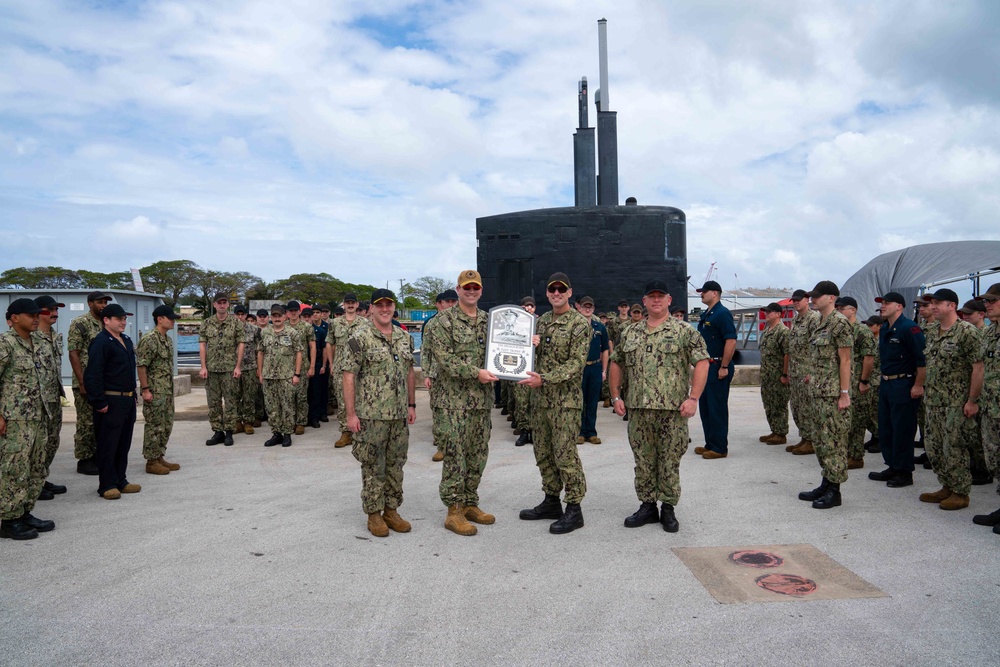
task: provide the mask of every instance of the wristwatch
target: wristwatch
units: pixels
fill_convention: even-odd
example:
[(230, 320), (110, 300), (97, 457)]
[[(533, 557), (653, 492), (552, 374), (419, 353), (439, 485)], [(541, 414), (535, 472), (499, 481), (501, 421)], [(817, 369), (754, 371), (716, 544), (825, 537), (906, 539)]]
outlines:
[(618, 401), (623, 400), (619, 397), (613, 397), (610, 399), (612, 404), (616, 403)]

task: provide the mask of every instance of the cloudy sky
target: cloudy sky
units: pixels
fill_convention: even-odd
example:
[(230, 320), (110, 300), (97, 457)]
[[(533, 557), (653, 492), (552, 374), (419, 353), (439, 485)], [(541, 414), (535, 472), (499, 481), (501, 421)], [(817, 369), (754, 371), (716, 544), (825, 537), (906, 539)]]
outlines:
[(0, 221), (4, 241), (0, 269), (43, 264), (113, 272), (163, 259), (189, 259), (216, 270), (248, 270), (267, 279), (323, 270), (349, 282), (377, 283), (430, 275), (448, 277), (475, 263), (475, 217), (572, 203), (572, 134), (576, 124), (576, 85), (583, 74), (598, 88), (597, 18), (608, 18), (612, 108), (619, 112), (620, 196), (684, 209), (688, 217), (689, 272), (697, 283), (714, 260), (723, 286), (802, 286), (827, 277), (841, 282), (878, 253), (937, 240), (1000, 239), (1000, 1), (951, 1), (645, 0), (506, 0), (502, 1), (318, 0), (252, 1), (13, 0), (0, 5)]

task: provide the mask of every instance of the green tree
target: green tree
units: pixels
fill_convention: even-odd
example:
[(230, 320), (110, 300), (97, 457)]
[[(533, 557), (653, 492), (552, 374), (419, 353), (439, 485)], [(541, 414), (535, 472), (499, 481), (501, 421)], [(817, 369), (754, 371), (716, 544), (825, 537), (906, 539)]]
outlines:
[(170, 261), (159, 261), (139, 269), (145, 289), (150, 292), (163, 294), (165, 303), (175, 308), (177, 303), (183, 296), (189, 295), (203, 272), (197, 264), (189, 260), (172, 260)]
[(370, 285), (346, 283), (326, 273), (314, 274), (303, 274), (294, 274), (286, 279), (276, 281), (272, 285), (273, 289), (272, 298), (288, 301), (293, 299), (310, 303), (339, 303), (347, 292), (355, 292), (360, 300), (366, 300), (375, 288)]
[(406, 298), (413, 297), (417, 299), (420, 305), (418, 306), (405, 306), (416, 308), (420, 307), (425, 308), (434, 308), (436, 295), (448, 289), (452, 289), (456, 286), (451, 281), (441, 278), (429, 276), (423, 276), (412, 283), (406, 283), (403, 287), (401, 296), (403, 297), (405, 302)]

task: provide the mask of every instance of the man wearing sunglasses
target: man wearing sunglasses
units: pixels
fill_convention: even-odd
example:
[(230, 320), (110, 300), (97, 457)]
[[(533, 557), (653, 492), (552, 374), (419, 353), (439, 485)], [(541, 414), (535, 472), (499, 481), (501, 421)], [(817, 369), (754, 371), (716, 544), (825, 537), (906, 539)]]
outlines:
[[(553, 309), (538, 319), (533, 343), (536, 347), (535, 368), (520, 384), (534, 389), (535, 429), (533, 433), (536, 462), (541, 474), (545, 498), (539, 506), (521, 511), (520, 518), (524, 520), (556, 519), (549, 529), (552, 534), (565, 534), (584, 526), (580, 504), (586, 492), (586, 482), (582, 465), (576, 449), (576, 441), (583, 404), (582, 382), (584, 369), (593, 331), (588, 320), (569, 306), (572, 290), (569, 278), (563, 273), (555, 273), (547, 280), (547, 297)], [(565, 489), (565, 512), (560, 502), (560, 494)]]
[(210, 423), (214, 433), (212, 438), (206, 440), (206, 445), (211, 446), (223, 443), (227, 446), (233, 446), (233, 433), (236, 423), (238, 399), (238, 381), (241, 374), (246, 334), (242, 324), (235, 316), (229, 317), (229, 301), (227, 293), (219, 292), (213, 299), (214, 314), (204, 320), (199, 330), (200, 377), (205, 380)]
[(493, 401), (493, 384), (498, 378), (482, 367), (485, 360), (489, 316), (477, 306), (482, 294), (482, 282), (479, 272), (470, 269), (460, 273), (457, 283), (458, 305), (439, 313), (429, 334), (431, 347), (434, 351), (435, 383), (437, 390), (440, 446), (444, 455), (439, 491), (441, 500), (449, 508), (444, 527), (460, 535), (468, 536), (477, 534), (477, 528), (469, 521), (483, 525), (494, 524), (495, 517), (479, 509), (478, 487), (486, 464), (491, 427), (490, 411)]
[(67, 338), (69, 358), (73, 372), (73, 380), (72, 384), (77, 420), (74, 438), (75, 457), (78, 459), (77, 472), (86, 475), (98, 475), (99, 473), (94, 457), (96, 453), (96, 439), (91, 407), (87, 399), (87, 392), (83, 382), (83, 377), (87, 366), (89, 345), (103, 329), (103, 324), (100, 314), (112, 299), (110, 295), (95, 290), (87, 295), (88, 312), (76, 318), (71, 322)]

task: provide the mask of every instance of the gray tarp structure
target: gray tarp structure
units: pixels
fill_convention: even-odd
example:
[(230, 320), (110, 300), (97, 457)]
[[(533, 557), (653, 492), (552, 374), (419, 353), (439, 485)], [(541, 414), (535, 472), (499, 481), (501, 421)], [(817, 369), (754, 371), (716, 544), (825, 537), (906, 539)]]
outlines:
[[(919, 294), (921, 286), (953, 278), (958, 278), (983, 271), (1000, 268), (1000, 241), (960, 241), (919, 245), (883, 254), (872, 260), (847, 280), (841, 288), (841, 295), (854, 297), (859, 304), (858, 315), (860, 320), (878, 312), (874, 299), (890, 291), (900, 292), (910, 304)], [(991, 282), (987, 280), (983, 286), (983, 292)]]

